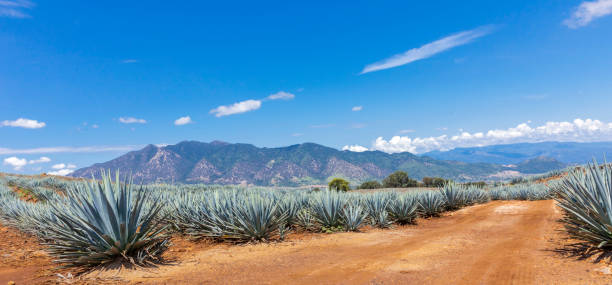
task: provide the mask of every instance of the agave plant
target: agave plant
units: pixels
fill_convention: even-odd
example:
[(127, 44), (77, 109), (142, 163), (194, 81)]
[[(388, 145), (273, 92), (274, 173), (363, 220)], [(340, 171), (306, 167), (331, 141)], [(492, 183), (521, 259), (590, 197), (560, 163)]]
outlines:
[(383, 228), (389, 227), (391, 224), (387, 210), (387, 208), (391, 200), (390, 194), (382, 192), (377, 192), (372, 194), (368, 194), (363, 200), (363, 202), (372, 224), (378, 227)]
[(296, 216), (296, 224), (305, 230), (312, 230), (315, 228), (316, 220), (309, 210), (305, 208), (304, 208), (300, 210)]
[(362, 207), (357, 203), (348, 203), (346, 207), (343, 210), (343, 216), (342, 214), (345, 230), (350, 231), (357, 231), (364, 221), (367, 216), (364, 212)]
[(418, 202), (415, 196), (407, 194), (403, 194), (398, 196), (393, 200), (389, 203), (388, 210), (393, 220), (399, 224), (409, 224), (414, 222), (418, 215)]
[(427, 192), (420, 193), (418, 199), (421, 214), (425, 217), (438, 216), (444, 209), (445, 202), (443, 196), (439, 192), (433, 191), (425, 191)]
[(465, 206), (468, 202), (465, 191), (462, 186), (452, 183), (447, 183), (439, 190), (444, 199), (446, 210), (456, 210), (460, 208)]
[(567, 230), (571, 237), (590, 244), (598, 248), (612, 248), (612, 168), (608, 163), (600, 167), (596, 162), (594, 164), (586, 166), (584, 169), (580, 169), (569, 172), (562, 185), (557, 190), (555, 199), (559, 204), (559, 206), (565, 210), (566, 214), (563, 221)]
[(68, 198), (65, 204), (53, 204), (53, 216), (47, 220), (49, 224), (45, 229), (47, 235), (45, 243), (48, 247), (49, 253), (56, 258), (55, 262), (62, 263), (66, 267), (88, 267), (102, 264), (117, 260), (125, 260), (137, 265), (145, 265), (158, 260), (159, 256), (166, 247), (167, 240), (164, 234), (164, 228), (154, 221), (162, 208), (162, 204), (154, 200), (144, 191), (134, 189), (131, 180), (126, 180), (123, 184), (119, 179), (119, 173), (115, 174), (117, 179), (113, 182), (110, 175), (102, 172), (102, 179), (100, 183), (93, 181), (85, 187), (76, 187), (68, 190)]
[(311, 202), (311, 209), (313, 215), (321, 226), (329, 229), (338, 227), (342, 225), (342, 211), (347, 201), (343, 193), (328, 191), (316, 194)]

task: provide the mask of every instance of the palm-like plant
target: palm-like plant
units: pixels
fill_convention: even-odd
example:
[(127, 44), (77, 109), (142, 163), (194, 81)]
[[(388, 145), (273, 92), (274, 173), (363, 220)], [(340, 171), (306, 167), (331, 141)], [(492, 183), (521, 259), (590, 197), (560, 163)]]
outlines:
[(56, 262), (61, 263), (66, 267), (88, 267), (102, 264), (117, 260), (125, 260), (137, 265), (145, 265), (157, 260), (160, 254), (166, 247), (167, 239), (163, 233), (165, 228), (157, 223), (156, 219), (162, 207), (159, 201), (152, 200), (148, 194), (140, 189), (135, 191), (131, 179), (121, 183), (118, 172), (114, 183), (110, 175), (103, 172), (101, 183), (93, 181), (84, 187), (77, 187), (69, 189), (66, 204), (53, 205), (53, 215), (47, 220), (48, 224), (45, 229), (47, 235), (45, 243), (48, 247), (49, 253), (56, 258)]
[(390, 227), (391, 223), (389, 219), (389, 215), (387, 211), (388, 206), (391, 201), (391, 196), (387, 193), (377, 192), (372, 194), (368, 194), (363, 200), (366, 210), (373, 225), (382, 228)]
[(329, 191), (324, 191), (326, 192), (316, 194), (311, 202), (311, 206), (312, 214), (316, 219), (320, 225), (328, 229), (335, 228), (342, 225), (342, 210), (346, 203), (346, 197), (341, 193)]

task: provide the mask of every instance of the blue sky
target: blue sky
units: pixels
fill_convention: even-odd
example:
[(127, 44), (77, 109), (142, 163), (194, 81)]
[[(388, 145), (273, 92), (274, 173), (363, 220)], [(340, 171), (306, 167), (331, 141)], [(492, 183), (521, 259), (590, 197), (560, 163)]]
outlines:
[(244, 142), (269, 147), (311, 142), (352, 150), (377, 149), (390, 152), (409, 151), (420, 153), (430, 150), (486, 144), (551, 140), (580, 141), (612, 140), (612, 91), (612, 1), (395, 1), (307, 2), (197, 1), (178, 3), (150, 1), (144, 2), (38, 1), (0, 0), (0, 158), (0, 171), (26, 173), (64, 171), (102, 161), (147, 144), (172, 144), (184, 140)]

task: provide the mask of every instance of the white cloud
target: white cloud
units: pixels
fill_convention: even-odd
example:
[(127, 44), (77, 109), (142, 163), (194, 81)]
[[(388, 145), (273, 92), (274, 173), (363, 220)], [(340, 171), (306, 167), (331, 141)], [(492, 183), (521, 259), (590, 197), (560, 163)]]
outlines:
[(35, 6), (32, 2), (24, 0), (0, 0), (0, 17), (19, 18), (28, 18), (31, 16), (27, 14), (22, 10), (33, 8)]
[(279, 91), (279, 92), (272, 94), (265, 98), (268, 100), (290, 100), (295, 98), (295, 96), (294, 94), (282, 91)]
[(119, 122), (126, 124), (131, 124), (135, 123), (142, 124), (146, 124), (147, 122), (146, 120), (132, 117), (120, 117), (119, 120)]
[(96, 146), (74, 147), (45, 147), (26, 149), (22, 149), (0, 148), (0, 155), (30, 154), (57, 153), (85, 153), (108, 152), (122, 152), (140, 149), (144, 146), (141, 145), (129, 145), (125, 146)]
[(178, 126), (184, 125), (188, 124), (193, 123), (193, 122), (190, 117), (191, 116), (184, 116), (186, 117), (181, 117), (174, 121), (174, 124)]
[(484, 26), (472, 30), (464, 31), (457, 33), (435, 41), (424, 45), (418, 48), (414, 48), (402, 53), (368, 65), (362, 70), (361, 74), (387, 69), (407, 64), (412, 62), (430, 57), (438, 53), (448, 50), (457, 46), (465, 45), (476, 39), (486, 35), (492, 32), (493, 28), (492, 26)]
[(31, 164), (46, 163), (51, 161), (51, 159), (47, 157), (45, 157), (43, 156), (36, 160), (31, 160), (27, 163)]
[(133, 63), (138, 63), (139, 61), (135, 59), (124, 59), (126, 60), (122, 60), (122, 63), (126, 64)]
[(361, 106), (354, 106), (353, 108), (352, 106), (352, 111), (360, 111), (364, 108)]
[(210, 111), (211, 114), (215, 114), (216, 117), (219, 117), (231, 115), (243, 113), (259, 109), (261, 106), (261, 100), (247, 100), (231, 104), (233, 105), (220, 106)]
[(355, 152), (361, 152), (368, 151), (368, 148), (358, 145), (347, 145), (342, 148), (343, 152), (345, 150)]
[(66, 168), (71, 169), (73, 169), (77, 167), (76, 165), (72, 164), (68, 164), (66, 167)]
[(56, 164), (51, 167), (54, 169), (61, 169), (66, 168), (66, 164), (62, 163), (58, 164)]
[(587, 25), (594, 20), (608, 15), (612, 13), (612, 0), (597, 0), (595, 1), (585, 1), (580, 4), (575, 10), (572, 14), (570, 18), (566, 19), (563, 23), (570, 28), (575, 29)]
[(15, 157), (13, 156), (14, 157), (5, 158), (3, 162), (4, 165), (9, 165), (13, 167), (15, 171), (16, 170), (19, 170), (29, 162), (26, 160), (28, 159)]
[(373, 144), (372, 149), (379, 150), (390, 153), (403, 152), (422, 153), (436, 150), (440, 150), (444, 151), (459, 147), (473, 147), (500, 144), (519, 143), (525, 142), (530, 143), (549, 141), (583, 142), (606, 141), (612, 140), (612, 124), (590, 119), (576, 119), (571, 122), (547, 122), (541, 126), (531, 127), (528, 122), (520, 124), (515, 127), (506, 129), (495, 129), (484, 132), (469, 133), (464, 131), (452, 136), (446, 135), (436, 137), (418, 138), (420, 137), (412, 138), (405, 136), (395, 136), (386, 141), (383, 137), (378, 137)]
[(22, 118), (18, 118), (17, 120), (11, 121), (6, 120), (1, 122), (0, 125), (1, 126), (17, 127), (33, 129), (42, 128), (46, 126), (46, 123), (42, 122), (38, 122), (37, 120), (34, 120)]
[(71, 174), (75, 170), (67, 169), (62, 169), (55, 171), (51, 171), (46, 174), (52, 175), (63, 176), (65, 176)]

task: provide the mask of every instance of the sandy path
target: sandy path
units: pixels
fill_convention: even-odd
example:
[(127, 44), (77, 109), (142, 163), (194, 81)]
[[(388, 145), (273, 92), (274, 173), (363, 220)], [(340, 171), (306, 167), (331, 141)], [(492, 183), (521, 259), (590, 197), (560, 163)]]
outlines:
[(466, 208), (437, 219), (421, 220), (417, 226), (400, 227), (390, 230), (372, 230), (366, 233), (343, 233), (327, 235), (307, 235), (285, 243), (236, 246), (219, 245), (191, 248), (180, 257), (180, 264), (147, 271), (124, 271), (118, 275), (133, 282), (165, 284), (401, 284), (605, 284), (612, 283), (611, 275), (602, 275), (596, 271), (605, 265), (562, 257), (551, 251), (556, 248), (559, 237), (557, 220), (560, 214), (552, 201), (516, 201), (506, 202), (496, 201), (486, 204)]

